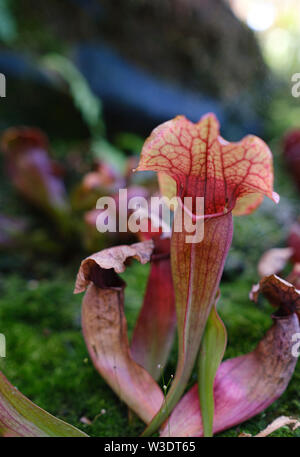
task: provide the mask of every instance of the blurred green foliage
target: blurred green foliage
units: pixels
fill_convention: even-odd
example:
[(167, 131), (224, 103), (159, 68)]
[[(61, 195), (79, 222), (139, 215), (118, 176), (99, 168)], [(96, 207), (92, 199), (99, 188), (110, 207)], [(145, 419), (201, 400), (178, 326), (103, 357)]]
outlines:
[(0, 0), (0, 41), (2, 41), (6, 44), (12, 43), (16, 38), (18, 34), (17, 26), (16, 21), (11, 9), (11, 0)]

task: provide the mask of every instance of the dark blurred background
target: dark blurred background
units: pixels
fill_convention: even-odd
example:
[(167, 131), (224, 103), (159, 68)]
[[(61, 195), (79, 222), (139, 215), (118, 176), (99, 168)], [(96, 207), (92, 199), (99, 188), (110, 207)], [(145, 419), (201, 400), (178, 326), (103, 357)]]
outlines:
[[(262, 119), (266, 114), (276, 83), (272, 70), (266, 63), (263, 54), (268, 51), (270, 28), (274, 32), (272, 36), (281, 42), (288, 37), (278, 36), (272, 5), (280, 11), (284, 2), (254, 1), (231, 2), (220, 0), (114, 0), (71, 0), (44, 2), (29, 0), (17, 1), (1, 0), (0, 36), (2, 43), (0, 57), (0, 70), (8, 77), (7, 100), (1, 100), (1, 127), (6, 127), (16, 122), (37, 125), (56, 138), (88, 138), (87, 128), (73, 104), (64, 81), (65, 77), (57, 78), (52, 58), (57, 54), (67, 57), (76, 67), (88, 83), (93, 93), (102, 100), (105, 120), (109, 134), (124, 130), (145, 135), (157, 124), (181, 112), (195, 121), (205, 112), (213, 111), (218, 114), (223, 124), (224, 135), (237, 138), (249, 130), (257, 133), (262, 131)], [(269, 30), (266, 36), (255, 36), (253, 29), (265, 28)], [(270, 61), (280, 58), (280, 50), (267, 56)], [(259, 45), (258, 40), (263, 42), (263, 49)], [(266, 23), (261, 22), (264, 13)], [(260, 11), (265, 6), (268, 10)]]

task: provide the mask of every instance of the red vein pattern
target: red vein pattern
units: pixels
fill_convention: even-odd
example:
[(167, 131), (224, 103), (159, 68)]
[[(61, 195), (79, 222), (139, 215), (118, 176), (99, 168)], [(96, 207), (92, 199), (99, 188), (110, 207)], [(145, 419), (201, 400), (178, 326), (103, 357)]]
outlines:
[(272, 155), (267, 145), (256, 136), (248, 136), (236, 143), (229, 143), (220, 136), (219, 122), (213, 114), (208, 114), (195, 124), (180, 116), (157, 127), (152, 133), (144, 145), (137, 170), (151, 170), (159, 173), (159, 181), (162, 193), (170, 198), (176, 195), (182, 199), (186, 197), (204, 197), (204, 211), (205, 219), (203, 240), (197, 243), (187, 244), (185, 231), (178, 233), (174, 230), (171, 239), (171, 260), (178, 329), (178, 357), (176, 373), (166, 399), (168, 411), (163, 407), (153, 419), (144, 432), (144, 436), (152, 435), (164, 421), (178, 402), (186, 387), (196, 359), (204, 329), (215, 298), (232, 238), (233, 229), (231, 212), (234, 208), (237, 214), (244, 214), (256, 209), (265, 194), (278, 203), (279, 197), (273, 191)]
[(273, 175), (272, 154), (266, 143), (256, 136), (249, 135), (238, 142), (229, 143), (220, 136), (220, 125), (214, 114), (207, 114), (201, 118), (199, 122), (194, 124), (183, 116), (179, 116), (157, 127), (146, 141), (142, 150), (138, 171), (149, 170), (160, 172), (169, 176), (175, 180), (177, 187), (177, 193), (181, 198), (185, 196), (198, 196), (205, 197), (205, 214), (223, 213), (226, 208), (235, 206), (235, 214), (246, 214), (254, 210), (261, 202), (264, 194), (277, 203), (280, 197), (273, 191)]

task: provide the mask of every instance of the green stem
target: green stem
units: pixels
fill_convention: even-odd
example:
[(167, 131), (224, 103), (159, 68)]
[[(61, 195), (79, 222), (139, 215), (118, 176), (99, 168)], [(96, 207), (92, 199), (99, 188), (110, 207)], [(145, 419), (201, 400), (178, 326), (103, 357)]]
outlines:
[(203, 433), (205, 437), (213, 437), (214, 404), (214, 382), (216, 374), (223, 357), (225, 351), (227, 340), (227, 336), (226, 329), (216, 310), (216, 304), (214, 305), (208, 318), (199, 353), (198, 364), (198, 388), (203, 428)]

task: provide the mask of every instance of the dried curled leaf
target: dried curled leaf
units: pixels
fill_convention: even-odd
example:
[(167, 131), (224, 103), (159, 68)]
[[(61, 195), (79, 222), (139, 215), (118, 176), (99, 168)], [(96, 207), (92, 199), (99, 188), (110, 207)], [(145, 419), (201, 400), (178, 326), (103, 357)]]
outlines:
[(75, 289), (75, 293), (86, 291), (83, 301), (82, 314), (82, 328), (87, 347), (95, 367), (106, 381), (116, 393), (145, 423), (149, 422), (159, 409), (163, 401), (163, 393), (150, 374), (133, 360), (130, 351), (127, 333), (127, 325), (124, 313), (124, 291), (125, 284), (117, 274), (125, 271), (125, 264), (130, 258), (134, 258), (145, 264), (150, 260), (154, 245), (152, 239), (135, 245), (116, 247), (102, 251), (89, 257), (82, 262), (77, 278)]
[(85, 437), (88, 435), (63, 421), (56, 418), (33, 403), (28, 399), (17, 389), (11, 385), (4, 375), (0, 371), (0, 436), (5, 437), (45, 437), (49, 436), (56, 437)]
[(169, 178), (164, 182), (166, 175), (175, 181), (177, 189), (176, 194), (181, 197), (188, 196), (203, 196), (205, 200), (205, 215), (222, 213), (228, 208), (232, 209), (236, 206), (235, 210), (236, 214), (246, 214), (254, 210), (262, 202), (262, 195), (266, 195), (277, 203), (280, 197), (273, 191), (273, 180), (272, 155), (267, 145), (260, 139), (252, 135), (247, 136), (239, 142), (229, 143), (220, 136), (220, 129), (219, 122), (213, 114), (208, 114), (201, 118), (199, 122), (194, 124), (183, 116), (179, 116), (157, 127), (146, 141), (142, 150), (141, 158), (137, 171), (150, 170), (160, 172), (160, 183), (164, 192), (170, 197), (175, 190), (175, 186)]
[[(154, 244), (152, 240), (147, 240), (147, 241), (130, 245), (123, 245), (103, 250), (90, 256), (82, 261), (77, 277), (75, 287), (75, 293), (80, 293), (86, 290), (87, 286), (92, 282), (93, 282), (100, 287), (105, 288), (114, 287), (113, 281), (107, 284), (108, 275), (111, 281), (116, 280), (116, 287), (120, 286), (120, 278), (113, 273), (120, 273), (124, 272), (126, 268), (125, 263), (128, 259), (133, 258), (137, 260), (142, 264), (149, 262), (154, 248)], [(94, 271), (100, 271), (102, 275), (93, 276)]]
[[(292, 430), (295, 430), (300, 427), (300, 423), (297, 419), (291, 418), (285, 416), (281, 416), (277, 418), (263, 430), (256, 435), (254, 436), (257, 437), (264, 437), (268, 436), (277, 430), (282, 427), (288, 426), (292, 426)], [(241, 437), (250, 437), (253, 435), (243, 433), (238, 436)]]
[(296, 289), (294, 285), (276, 275), (272, 275), (262, 279), (259, 283), (253, 286), (250, 295), (250, 299), (257, 303), (259, 294), (262, 293), (273, 306), (280, 309), (280, 313), (290, 314), (296, 312), (300, 317), (300, 290)]

